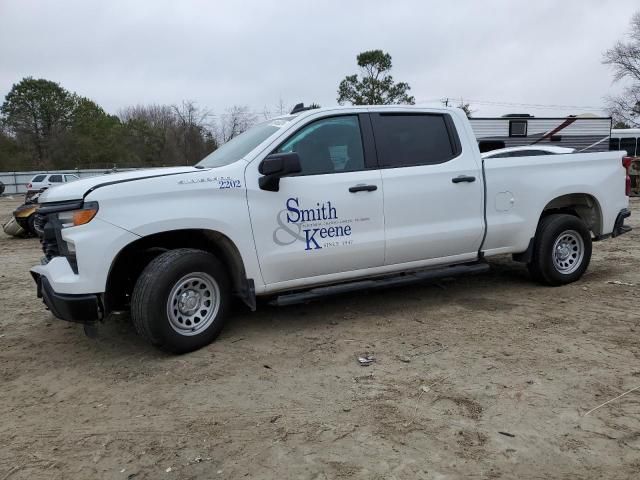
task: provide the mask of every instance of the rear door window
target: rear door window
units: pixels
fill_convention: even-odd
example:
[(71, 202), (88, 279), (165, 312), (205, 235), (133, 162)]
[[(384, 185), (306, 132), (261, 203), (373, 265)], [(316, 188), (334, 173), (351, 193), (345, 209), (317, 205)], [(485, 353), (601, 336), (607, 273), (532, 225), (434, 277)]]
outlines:
[(380, 113), (371, 115), (379, 163), (383, 168), (441, 164), (448, 161), (460, 154), (460, 144), (452, 122), (449, 116), (445, 114)]
[(57, 174), (59, 175), (51, 175), (49, 179), (49, 182), (54, 183), (59, 183), (63, 182), (62, 175)]

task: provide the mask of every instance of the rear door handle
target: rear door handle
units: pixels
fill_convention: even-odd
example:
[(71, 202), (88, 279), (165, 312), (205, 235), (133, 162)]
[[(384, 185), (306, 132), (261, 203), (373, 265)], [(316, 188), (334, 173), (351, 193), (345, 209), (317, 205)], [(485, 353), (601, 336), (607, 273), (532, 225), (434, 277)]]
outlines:
[(466, 182), (470, 183), (475, 181), (476, 180), (475, 176), (471, 176), (459, 175), (461, 176), (454, 177), (452, 180), (453, 183), (457, 183)]
[(349, 188), (349, 192), (354, 193), (362, 191), (366, 191), (369, 192), (377, 190), (377, 186), (376, 185), (372, 185), (358, 184), (360, 185), (356, 185)]

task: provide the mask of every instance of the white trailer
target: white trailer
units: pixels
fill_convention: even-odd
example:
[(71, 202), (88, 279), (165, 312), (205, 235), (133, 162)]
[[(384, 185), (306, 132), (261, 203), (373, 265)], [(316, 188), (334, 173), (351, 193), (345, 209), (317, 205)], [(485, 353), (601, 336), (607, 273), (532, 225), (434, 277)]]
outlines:
[(640, 128), (630, 128), (626, 129), (611, 129), (611, 136), (609, 145), (609, 149), (613, 151), (623, 150), (626, 151), (628, 156), (635, 157), (640, 157)]
[(533, 145), (551, 145), (561, 147), (573, 148), (578, 152), (601, 152), (609, 150), (609, 143), (612, 121), (610, 117), (582, 117), (576, 116), (547, 118), (530, 116), (524, 114), (490, 118), (471, 118), (470, 122), (480, 148), (481, 153), (497, 149)]

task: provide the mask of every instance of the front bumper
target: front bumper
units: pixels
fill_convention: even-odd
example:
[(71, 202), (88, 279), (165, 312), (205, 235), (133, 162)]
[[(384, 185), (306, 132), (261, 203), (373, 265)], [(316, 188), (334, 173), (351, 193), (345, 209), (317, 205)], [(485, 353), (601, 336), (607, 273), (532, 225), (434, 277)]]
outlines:
[(13, 215), (16, 221), (25, 231), (30, 232), (29, 223), (29, 217), (34, 214), (37, 208), (37, 205), (22, 205), (16, 209), (13, 213)]
[(82, 323), (91, 323), (102, 319), (104, 310), (101, 295), (97, 294), (61, 294), (54, 291), (46, 277), (33, 272), (31, 272), (37, 287), (37, 294), (38, 298), (42, 298), (45, 304), (55, 317), (66, 321)]

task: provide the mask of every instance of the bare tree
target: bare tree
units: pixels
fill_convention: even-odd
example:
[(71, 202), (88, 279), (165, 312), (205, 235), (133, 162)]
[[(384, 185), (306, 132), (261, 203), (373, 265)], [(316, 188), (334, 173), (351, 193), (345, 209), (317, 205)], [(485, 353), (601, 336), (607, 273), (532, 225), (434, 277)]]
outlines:
[(153, 127), (162, 129), (164, 131), (169, 129), (175, 126), (175, 117), (171, 106), (165, 105), (159, 105), (153, 104), (151, 105), (139, 105), (126, 107), (118, 112), (118, 116), (123, 123), (137, 120), (144, 121)]
[(218, 129), (219, 143), (225, 143), (235, 137), (242, 133), (252, 126), (257, 122), (257, 116), (246, 106), (235, 105), (227, 110), (221, 117)]
[[(472, 114), (476, 111), (471, 109), (471, 105), (469, 102), (465, 102), (463, 98), (461, 97), (458, 102), (455, 106), (463, 110), (468, 118), (471, 118)], [(443, 106), (448, 107), (450, 103), (450, 99), (449, 98), (445, 98), (441, 100), (441, 102)]]
[(213, 118), (213, 116), (210, 110), (201, 108), (196, 105), (196, 102), (189, 100), (185, 100), (179, 105), (173, 105), (172, 108), (180, 124), (186, 126), (190, 126), (205, 127), (210, 125)]
[(177, 105), (140, 105), (129, 107), (120, 111), (118, 115), (127, 128), (129, 144), (139, 158), (143, 158), (145, 163), (156, 165), (176, 165), (193, 164), (215, 149), (217, 145), (213, 136), (213, 116), (208, 109), (201, 108), (193, 101), (186, 100)]
[(471, 109), (471, 104), (468, 102), (466, 102), (461, 98), (457, 106), (457, 108), (459, 108), (463, 110), (468, 118), (471, 118), (472, 114), (476, 111)]
[(172, 108), (176, 118), (177, 124), (176, 132), (178, 144), (183, 156), (185, 164), (192, 164), (202, 159), (206, 151), (205, 140), (211, 129), (212, 113), (207, 109), (199, 108), (194, 101), (185, 100), (179, 105), (173, 105)]
[(268, 120), (274, 117), (275, 116), (273, 112), (271, 111), (267, 105), (266, 104), (263, 108), (262, 114), (261, 114), (264, 120)]
[(289, 108), (288, 110), (282, 98), (279, 98), (279, 100), (275, 107), (278, 114), (279, 115), (283, 115), (287, 114), (290, 110)]
[(640, 126), (640, 10), (633, 15), (631, 22), (630, 30), (626, 36), (630, 37), (628, 42), (618, 41), (613, 47), (604, 53), (603, 63), (612, 66), (614, 74), (614, 81), (619, 82), (624, 80), (625, 84), (621, 95), (607, 97), (609, 111), (616, 121), (625, 123), (632, 126)]

